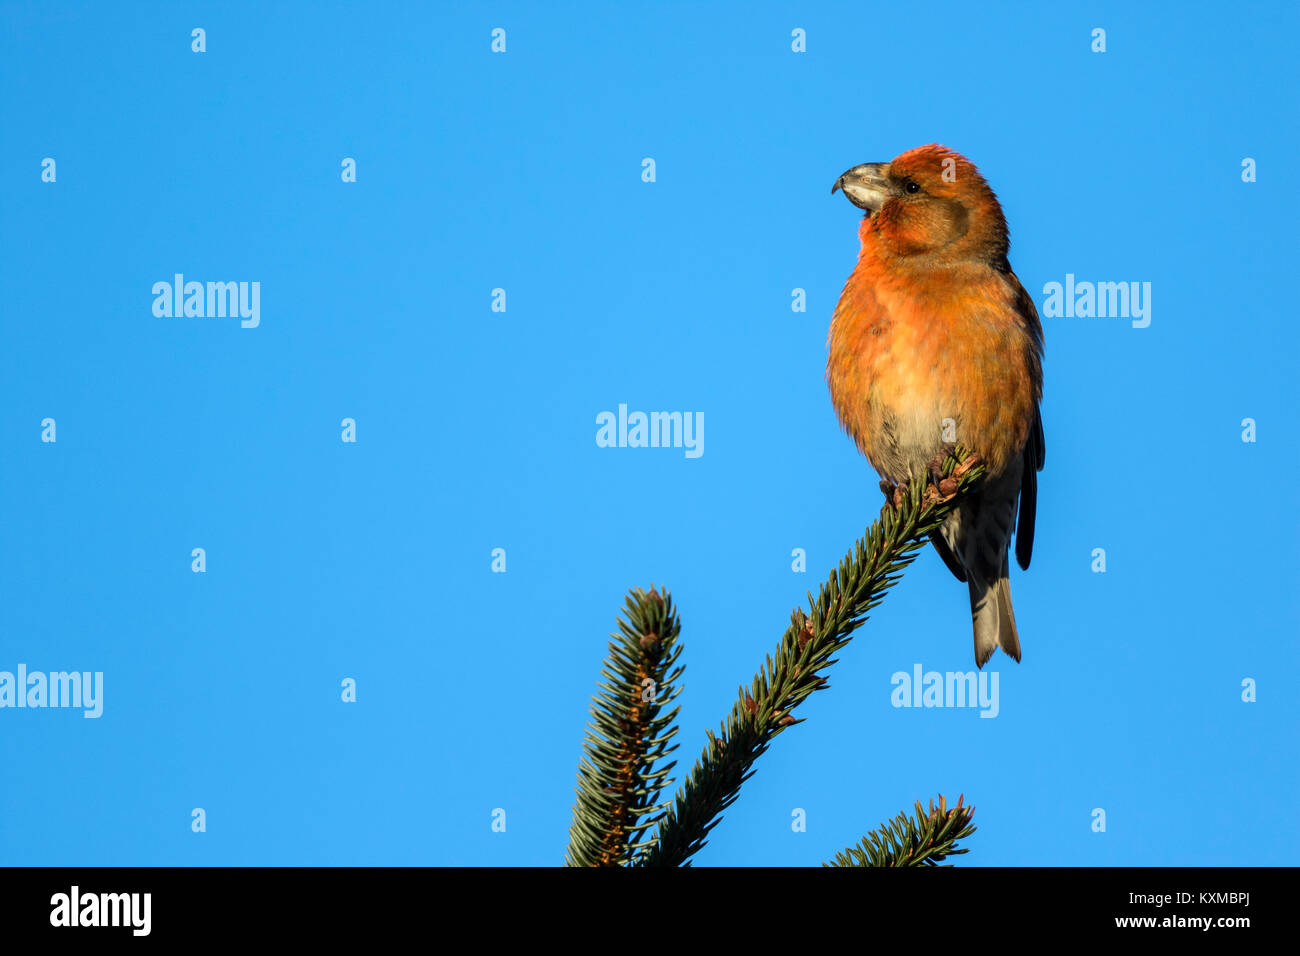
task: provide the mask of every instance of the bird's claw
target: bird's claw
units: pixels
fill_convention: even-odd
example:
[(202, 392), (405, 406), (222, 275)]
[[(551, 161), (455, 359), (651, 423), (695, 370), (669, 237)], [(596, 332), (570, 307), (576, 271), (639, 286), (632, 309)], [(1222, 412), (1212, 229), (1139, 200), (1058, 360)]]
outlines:
[(982, 458), (976, 454), (972, 454), (954, 467), (951, 475), (944, 476), (942, 468), (951, 451), (945, 449), (927, 464), (931, 482), (927, 486), (923, 502), (928, 506), (945, 503), (955, 497), (959, 489), (961, 478), (982, 462)]
[(905, 481), (896, 484), (887, 480), (880, 480), (879, 486), (887, 501), (895, 510), (901, 509), (909, 494), (909, 483)]
[[(972, 454), (956, 465), (950, 475), (944, 475), (943, 466), (953, 453), (953, 446), (946, 446), (943, 450), (927, 463), (927, 479), (922, 501), (924, 507), (931, 507), (948, 502), (955, 497), (960, 487), (961, 479), (983, 461), (978, 454)], [(908, 499), (910, 490), (909, 482), (905, 480), (897, 483), (882, 478), (879, 486), (887, 501), (895, 510), (900, 510)]]
[(930, 482), (936, 487), (940, 487), (945, 478), (943, 467), (948, 458), (955, 456), (955, 446), (950, 443), (945, 443), (940, 450), (927, 464), (927, 471)]

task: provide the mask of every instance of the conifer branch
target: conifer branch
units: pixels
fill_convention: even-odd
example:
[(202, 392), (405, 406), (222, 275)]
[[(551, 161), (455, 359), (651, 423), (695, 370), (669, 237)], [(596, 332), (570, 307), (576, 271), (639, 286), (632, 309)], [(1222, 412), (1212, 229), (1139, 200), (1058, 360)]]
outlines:
[(970, 824), (974, 807), (963, 807), (961, 796), (953, 810), (946, 809), (946, 798), (941, 796), (937, 808), (931, 800), (927, 811), (917, 800), (915, 807), (915, 818), (910, 818), (905, 811), (870, 833), (857, 845), (839, 853), (832, 862), (822, 865), (830, 867), (891, 867), (952, 865), (940, 862), (948, 856), (967, 853), (967, 848), (957, 848), (956, 843), (972, 834), (977, 828)]
[(619, 634), (612, 636), (602, 674), (601, 692), (592, 698), (592, 717), (584, 742), (566, 863), (571, 866), (626, 866), (648, 841), (637, 839), (659, 820), (668, 802), (655, 803), (661, 789), (675, 781), (666, 777), (676, 762), (659, 765), (677, 745), (667, 746), (678, 729), (673, 725), (680, 708), (662, 712), (683, 690), (677, 681), (684, 669), (678, 666), (680, 622), (667, 589), (661, 594), (652, 587), (649, 592), (634, 588), (625, 599), (624, 619), (618, 621)]
[(717, 735), (707, 730), (708, 743), (666, 814), (661, 818), (654, 838), (637, 860), (640, 865), (673, 866), (688, 864), (689, 858), (705, 845), (708, 832), (719, 822), (721, 814), (737, 799), (740, 786), (752, 775), (752, 765), (780, 733), (799, 722), (791, 712), (813, 692), (830, 686), (819, 672), (837, 662), (831, 657), (849, 643), (851, 636), (915, 557), (929, 537), (983, 477), (982, 463), (968, 469), (958, 469), (966, 454), (960, 447), (944, 460), (942, 490), (916, 480), (897, 508), (887, 502), (879, 517), (822, 586), (815, 601), (809, 592), (809, 612), (797, 608), (773, 658), (769, 656), (748, 690), (741, 686), (736, 704)]

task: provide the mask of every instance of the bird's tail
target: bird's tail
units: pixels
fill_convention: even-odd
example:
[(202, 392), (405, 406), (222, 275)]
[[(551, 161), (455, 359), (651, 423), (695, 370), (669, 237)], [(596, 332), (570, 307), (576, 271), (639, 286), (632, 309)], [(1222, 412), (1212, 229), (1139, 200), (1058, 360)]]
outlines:
[(974, 648), (977, 664), (981, 669), (998, 646), (1018, 663), (1022, 657), (1009, 588), (1009, 570), (1007, 561), (1004, 556), (999, 577), (995, 582), (986, 582), (971, 574), (968, 580), (974, 632)]

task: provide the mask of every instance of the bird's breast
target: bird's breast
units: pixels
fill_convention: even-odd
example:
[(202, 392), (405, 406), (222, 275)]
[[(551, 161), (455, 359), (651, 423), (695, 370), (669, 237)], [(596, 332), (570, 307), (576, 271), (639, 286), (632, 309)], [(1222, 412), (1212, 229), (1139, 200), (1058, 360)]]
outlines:
[(1035, 396), (1028, 360), (1032, 342), (1018, 317), (1010, 291), (998, 288), (996, 277), (926, 285), (867, 274), (860, 268), (851, 277), (836, 309), (829, 334), (827, 377), (837, 414), (864, 454), (882, 475), (895, 482), (916, 474), (948, 443), (959, 444), (983, 456), (990, 474), (999, 474), (1025, 445)]

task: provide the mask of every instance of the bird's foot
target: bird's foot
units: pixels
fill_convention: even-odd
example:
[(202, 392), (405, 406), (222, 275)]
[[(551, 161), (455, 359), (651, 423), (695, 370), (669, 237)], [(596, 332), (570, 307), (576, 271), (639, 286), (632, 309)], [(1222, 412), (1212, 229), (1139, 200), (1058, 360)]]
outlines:
[(930, 483), (936, 488), (940, 487), (945, 478), (943, 468), (948, 458), (956, 456), (956, 447), (951, 443), (945, 443), (937, 454), (928, 462), (926, 467)]
[(930, 480), (924, 497), (926, 505), (930, 506), (946, 502), (955, 497), (960, 485), (960, 479), (983, 461), (978, 454), (972, 454), (955, 466), (950, 475), (944, 475), (943, 466), (953, 450), (952, 446), (945, 446), (945, 449), (935, 456), (927, 465)]
[(888, 501), (895, 510), (899, 510), (907, 499), (909, 492), (909, 483), (905, 481), (896, 484), (887, 480), (881, 480), (878, 485)]

